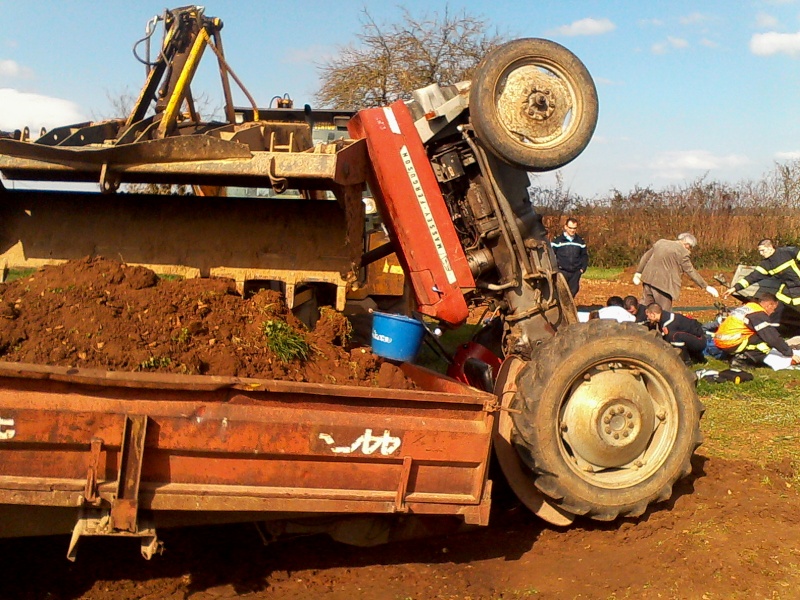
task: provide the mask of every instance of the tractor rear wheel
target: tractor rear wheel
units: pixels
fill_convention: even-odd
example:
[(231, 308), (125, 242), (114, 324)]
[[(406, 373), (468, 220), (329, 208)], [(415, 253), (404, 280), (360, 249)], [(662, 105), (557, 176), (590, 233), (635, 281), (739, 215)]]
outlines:
[(469, 101), (471, 118), (477, 137), (492, 153), (513, 166), (529, 171), (546, 171), (562, 167), (580, 154), (591, 139), (598, 118), (598, 101), (595, 85), (587, 69), (575, 55), (559, 44), (545, 39), (524, 38), (509, 42), (491, 51), (478, 66), (472, 82)]
[(612, 520), (619, 516), (640, 516), (650, 503), (667, 500), (671, 496), (673, 483), (691, 472), (691, 456), (702, 440), (698, 425), (704, 408), (698, 399), (691, 374), (670, 346), (639, 325), (605, 320), (593, 320), (585, 324), (569, 325), (534, 350), (531, 360), (517, 377), (517, 393), (511, 406), (521, 412), (514, 413), (514, 443), (523, 461), (534, 473), (536, 487), (564, 511), (601, 520)]

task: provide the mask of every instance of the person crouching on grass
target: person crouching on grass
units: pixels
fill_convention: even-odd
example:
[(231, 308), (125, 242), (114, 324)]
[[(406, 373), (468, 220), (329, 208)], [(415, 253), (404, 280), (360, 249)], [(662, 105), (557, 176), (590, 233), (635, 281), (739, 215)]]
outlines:
[(662, 335), (664, 340), (680, 350), (683, 361), (688, 365), (694, 362), (705, 362), (705, 352), (707, 341), (705, 331), (699, 321), (683, 315), (665, 310), (658, 304), (654, 302), (646, 307), (645, 312), (648, 322)]

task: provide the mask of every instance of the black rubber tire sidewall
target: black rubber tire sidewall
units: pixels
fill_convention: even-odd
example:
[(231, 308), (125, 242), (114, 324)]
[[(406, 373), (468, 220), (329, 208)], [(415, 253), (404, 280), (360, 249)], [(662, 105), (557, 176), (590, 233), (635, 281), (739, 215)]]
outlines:
[[(534, 351), (531, 363), (520, 372), (517, 382), (519, 392), (511, 406), (523, 412), (514, 416), (517, 446), (523, 459), (537, 474), (536, 486), (562, 508), (575, 514), (586, 514), (600, 520), (611, 520), (619, 516), (639, 516), (651, 502), (669, 499), (674, 482), (691, 472), (691, 457), (702, 439), (698, 423), (704, 409), (697, 397), (693, 378), (671, 347), (640, 325), (593, 319), (590, 323), (570, 325)], [(647, 478), (629, 487), (613, 489), (593, 485), (576, 474), (562, 456), (559, 426), (559, 416), (564, 392), (575, 379), (576, 374), (583, 372), (600, 359), (628, 358), (647, 362), (655, 368), (672, 391), (677, 407), (677, 431), (673, 446), (659, 468)]]
[[(564, 166), (578, 156), (588, 144), (596, 126), (598, 114), (598, 100), (595, 85), (586, 67), (572, 52), (552, 41), (535, 38), (522, 38), (503, 45), (491, 51), (478, 66), (472, 82), (469, 101), (471, 120), (477, 136), (483, 145), (501, 159), (515, 167), (534, 172), (552, 170)], [(531, 148), (512, 138), (500, 121), (495, 101), (495, 89), (510, 66), (518, 62), (554, 64), (569, 77), (571, 87), (580, 98), (580, 109), (571, 117), (579, 119), (579, 123), (572, 135), (555, 145), (542, 148)]]

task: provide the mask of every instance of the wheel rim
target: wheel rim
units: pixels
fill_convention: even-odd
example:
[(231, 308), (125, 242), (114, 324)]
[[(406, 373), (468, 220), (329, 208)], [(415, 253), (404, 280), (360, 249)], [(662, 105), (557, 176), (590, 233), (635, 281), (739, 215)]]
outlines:
[(633, 486), (647, 479), (660, 468), (670, 455), (678, 433), (678, 402), (663, 377), (654, 369), (636, 361), (598, 363), (578, 374), (560, 404), (558, 426), (560, 430), (559, 442), (560, 450), (565, 461), (578, 476), (593, 485), (610, 489), (617, 489)]
[(568, 73), (552, 62), (542, 59), (529, 59), (515, 62), (507, 68), (497, 82), (494, 95), (499, 121), (511, 139), (527, 148), (551, 148), (569, 139), (579, 124), (575, 115), (581, 114), (581, 96), (576, 92), (577, 86)]

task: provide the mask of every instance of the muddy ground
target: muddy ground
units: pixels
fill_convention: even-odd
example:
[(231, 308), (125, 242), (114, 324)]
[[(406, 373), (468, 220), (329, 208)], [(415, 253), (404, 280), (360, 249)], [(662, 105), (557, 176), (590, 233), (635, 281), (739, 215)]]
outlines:
[[(160, 531), (166, 551), (148, 562), (140, 557), (134, 540), (83, 539), (74, 565), (64, 558), (69, 540), (65, 537), (0, 541), (0, 598), (115, 600), (136, 599), (210, 600), (219, 598), (366, 599), (394, 599), (641, 598), (798, 598), (800, 587), (800, 498), (790, 482), (793, 475), (790, 464), (772, 464), (762, 468), (751, 462), (710, 459), (701, 447), (693, 462), (693, 474), (677, 485), (672, 500), (651, 509), (639, 519), (602, 523), (580, 520), (566, 530), (546, 525), (522, 509), (498, 487), (489, 527), (369, 548), (348, 547), (325, 536), (296, 537), (264, 545), (260, 532), (251, 524)], [(638, 292), (624, 276), (617, 282), (584, 282), (577, 300), (580, 305), (603, 304), (608, 296)], [(709, 306), (710, 297), (699, 289), (687, 287), (678, 305)], [(100, 306), (116, 296), (103, 289), (91, 300)], [(165, 344), (188, 323), (175, 325)], [(440, 520), (433, 525), (448, 528), (452, 521)], [(197, 297), (186, 301), (195, 306)]]
[(695, 457), (693, 474), (677, 486), (674, 499), (645, 513), (639, 520), (622, 520), (606, 524), (580, 521), (568, 529), (550, 527), (516, 506), (497, 500), (489, 527), (458, 534), (368, 548), (349, 547), (320, 536), (296, 538), (264, 546), (253, 524), (161, 531), (167, 551), (149, 562), (142, 560), (134, 540), (82, 539), (76, 564), (65, 560), (68, 537), (0, 541), (0, 598), (115, 600), (139, 599), (212, 600), (221, 598), (362, 599), (374, 600), (579, 598), (590, 599), (631, 598), (727, 599), (732, 598), (797, 598), (800, 587), (800, 497), (786, 482), (787, 469), (780, 464), (761, 469), (751, 463), (707, 459), (702, 452)]

